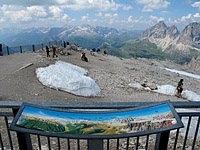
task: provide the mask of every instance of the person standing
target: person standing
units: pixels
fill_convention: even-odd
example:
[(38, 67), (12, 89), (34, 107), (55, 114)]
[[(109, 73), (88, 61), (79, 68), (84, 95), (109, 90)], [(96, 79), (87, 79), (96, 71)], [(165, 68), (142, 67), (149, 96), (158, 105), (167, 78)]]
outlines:
[(58, 56), (56, 54), (56, 49), (53, 45), (52, 47), (53, 53), (53, 59), (55, 55), (57, 58)]
[(183, 79), (180, 79), (179, 83), (178, 81), (177, 90), (177, 97), (181, 97), (181, 94), (183, 90)]
[(46, 48), (47, 57), (50, 57), (49, 53), (50, 51), (47, 45)]

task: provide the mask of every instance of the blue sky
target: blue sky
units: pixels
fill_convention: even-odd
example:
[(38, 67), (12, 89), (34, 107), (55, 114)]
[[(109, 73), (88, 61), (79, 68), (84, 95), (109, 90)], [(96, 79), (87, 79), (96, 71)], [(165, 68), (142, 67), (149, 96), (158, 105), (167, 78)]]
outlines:
[(160, 21), (164, 21), (168, 26), (175, 25), (181, 30), (187, 25), (192, 22), (200, 22), (200, 1), (196, 0), (0, 0), (0, 18), (1, 28), (10, 27), (24, 28), (35, 27), (52, 27), (68, 25), (78, 25), (87, 24), (95, 26), (100, 25), (100, 26), (113, 27), (119, 29), (140, 30), (144, 30)]
[(129, 116), (134, 117), (150, 115), (156, 114), (163, 113), (171, 111), (171, 110), (168, 104), (164, 104), (162, 105), (161, 105), (144, 109), (137, 110), (128, 112), (110, 113), (104, 114), (105, 113), (93, 114), (84, 113), (86, 114), (80, 113), (76, 113), (58, 112), (49, 110), (41, 109), (33, 107), (25, 106), (23, 113), (28, 113), (33, 114), (37, 116), (54, 117), (64, 118), (68, 118), (76, 120), (82, 119), (85, 120), (98, 120), (103, 121), (112, 119), (116, 119), (122, 117), (124, 118)]

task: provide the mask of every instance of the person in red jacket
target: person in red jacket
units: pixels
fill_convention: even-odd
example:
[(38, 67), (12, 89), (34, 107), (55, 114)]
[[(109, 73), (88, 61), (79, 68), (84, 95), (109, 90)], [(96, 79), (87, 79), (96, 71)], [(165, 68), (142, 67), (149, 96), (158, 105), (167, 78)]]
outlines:
[(53, 45), (52, 47), (53, 53), (53, 59), (55, 55), (57, 58), (58, 56), (56, 54), (56, 49)]

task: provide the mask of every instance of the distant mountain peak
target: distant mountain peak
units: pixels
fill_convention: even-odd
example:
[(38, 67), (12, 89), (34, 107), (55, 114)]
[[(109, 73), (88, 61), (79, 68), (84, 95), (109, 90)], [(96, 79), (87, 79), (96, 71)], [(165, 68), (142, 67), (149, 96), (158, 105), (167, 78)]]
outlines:
[(163, 21), (161, 21), (152, 27), (146, 30), (142, 33), (141, 39), (147, 39), (151, 42), (155, 44), (159, 47), (163, 49), (163, 51), (164, 51), (170, 47), (172, 47), (176, 49), (184, 51), (188, 51), (189, 48), (193, 48), (200, 51), (200, 23), (196, 22), (191, 23), (185, 27), (183, 31), (180, 33), (175, 25), (168, 27), (166, 25)]

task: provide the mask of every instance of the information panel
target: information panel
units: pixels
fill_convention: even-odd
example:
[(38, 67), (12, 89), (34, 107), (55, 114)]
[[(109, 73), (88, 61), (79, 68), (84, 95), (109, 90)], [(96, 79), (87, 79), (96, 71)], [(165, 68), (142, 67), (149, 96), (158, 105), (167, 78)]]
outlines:
[(57, 137), (86, 138), (127, 137), (149, 134), (156, 133), (168, 130), (171, 130), (183, 127), (183, 124), (180, 119), (175, 110), (169, 101), (149, 106), (129, 109), (125, 109), (106, 112), (98, 111), (78, 111), (69, 109), (65, 110), (39, 106), (28, 103), (23, 103), (19, 110), (10, 127), (11, 130), (30, 133), (35, 134), (53, 136)]

